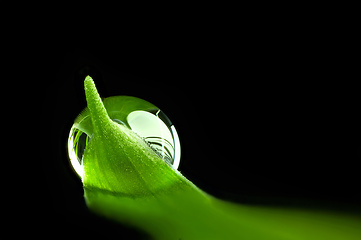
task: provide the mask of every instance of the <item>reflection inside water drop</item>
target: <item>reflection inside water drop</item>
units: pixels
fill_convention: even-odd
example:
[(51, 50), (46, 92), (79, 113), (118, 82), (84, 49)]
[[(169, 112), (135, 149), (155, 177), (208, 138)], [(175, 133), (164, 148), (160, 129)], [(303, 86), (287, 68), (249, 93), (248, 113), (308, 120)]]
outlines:
[(170, 120), (168, 118), (161, 110), (158, 110), (154, 112), (148, 111), (135, 111), (130, 113), (127, 118), (127, 121), (131, 129), (135, 132), (147, 142), (152, 149), (164, 160), (171, 165), (176, 169), (178, 168), (180, 159), (180, 145), (178, 136), (176, 131)]
[[(107, 112), (114, 122), (127, 126), (141, 137), (150, 147), (156, 154), (175, 169), (178, 168), (180, 161), (180, 144), (177, 132), (170, 120), (162, 111), (158, 109), (145, 111), (141, 110), (131, 111), (123, 121), (116, 118), (112, 118), (111, 112)], [(92, 137), (79, 129), (75, 123), (70, 130), (68, 141), (68, 152), (71, 164), (78, 175), (81, 177), (83, 176), (83, 157), (85, 149), (91, 138)], [(83, 116), (85, 120), (89, 115)]]
[(70, 131), (68, 141), (68, 152), (70, 161), (73, 168), (77, 174), (81, 177), (83, 176), (83, 173), (82, 160), (86, 146), (90, 138), (87, 134), (78, 129), (73, 125)]

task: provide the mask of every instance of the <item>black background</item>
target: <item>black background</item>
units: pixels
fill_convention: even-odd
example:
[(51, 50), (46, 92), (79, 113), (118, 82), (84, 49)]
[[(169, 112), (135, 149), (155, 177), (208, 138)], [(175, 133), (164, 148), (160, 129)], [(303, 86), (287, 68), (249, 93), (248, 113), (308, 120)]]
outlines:
[[(248, 35), (243, 38), (237, 38), (231, 34), (206, 34), (195, 31), (187, 35), (177, 34), (156, 38), (149, 32), (136, 38), (120, 35), (114, 38), (103, 33), (85, 33), (83, 41), (77, 42), (69, 36), (64, 43), (60, 41), (31, 53), (32, 66), (41, 75), (37, 100), (41, 103), (40, 118), (42, 143), (40, 147), (47, 152), (40, 162), (38, 178), (39, 198), (37, 212), (42, 209), (43, 218), (56, 233), (65, 235), (75, 230), (75, 234), (104, 235), (103, 231), (97, 230), (96, 226), (109, 230), (109, 236), (120, 229), (118, 237), (131, 233), (138, 236), (137, 231), (108, 222), (90, 213), (85, 206), (81, 182), (72, 171), (67, 158), (66, 142), (71, 125), (77, 115), (86, 105), (82, 83), (87, 74), (92, 76), (102, 97), (117, 95), (129, 95), (144, 99), (160, 107), (174, 123), (181, 141), (182, 155), (179, 170), (190, 180), (202, 189), (214, 196), (239, 203), (283, 206), (291, 206), (359, 212), (361, 200), (359, 193), (360, 121), (359, 111), (361, 102), (356, 80), (348, 78), (340, 69), (332, 67), (326, 59), (333, 56), (326, 43), (275, 39), (268, 35)], [(86, 41), (94, 36), (99, 36), (103, 41)]]

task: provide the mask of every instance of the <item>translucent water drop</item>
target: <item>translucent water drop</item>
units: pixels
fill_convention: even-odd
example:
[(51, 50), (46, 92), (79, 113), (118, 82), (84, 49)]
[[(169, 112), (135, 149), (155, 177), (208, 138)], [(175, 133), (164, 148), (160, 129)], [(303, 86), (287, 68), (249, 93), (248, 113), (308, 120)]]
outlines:
[(87, 144), (89, 140), (89, 136), (85, 133), (78, 129), (73, 125), (70, 131), (68, 141), (68, 152), (70, 161), (73, 168), (80, 177), (83, 176), (83, 172), (82, 161), (85, 149)]
[[(158, 156), (175, 169), (178, 168), (180, 161), (180, 144), (178, 135), (174, 126), (166, 115), (158, 108), (146, 101), (138, 98), (125, 96), (117, 96), (104, 99), (104, 105), (111, 119), (115, 122), (126, 126), (132, 130), (141, 137)], [(91, 138), (92, 134), (91, 119), (86, 108), (76, 119), (70, 131), (68, 141), (68, 153), (71, 164), (76, 173), (81, 177), (83, 176), (83, 156), (87, 145)]]
[(135, 132), (146, 141), (153, 150), (164, 160), (171, 165), (176, 169), (178, 168), (180, 160), (180, 144), (177, 132), (176, 130), (168, 118), (161, 110), (158, 110), (154, 112), (144, 111), (134, 111), (129, 114), (127, 118), (127, 121), (131, 129)]

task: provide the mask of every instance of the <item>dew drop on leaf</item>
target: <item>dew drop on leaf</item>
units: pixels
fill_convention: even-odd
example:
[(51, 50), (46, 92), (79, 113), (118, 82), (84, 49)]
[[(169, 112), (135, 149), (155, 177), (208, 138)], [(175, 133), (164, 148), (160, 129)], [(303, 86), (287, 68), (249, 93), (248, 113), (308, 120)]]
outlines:
[(180, 160), (180, 144), (177, 132), (174, 126), (165, 114), (160, 110), (154, 111), (134, 111), (129, 114), (127, 118), (127, 121), (131, 129), (144, 139), (155, 152), (165, 161), (176, 169), (178, 168)]
[[(178, 168), (180, 161), (180, 141), (176, 129), (169, 119), (161, 110), (157, 108), (149, 110), (141, 110), (143, 109), (136, 110), (132, 109), (129, 113), (126, 113), (126, 117), (122, 119), (116, 118), (125, 114), (118, 114), (123, 108), (119, 104), (119, 111), (114, 111), (114, 106), (111, 107), (113, 111), (108, 111), (109, 117), (115, 122), (127, 126), (143, 139), (156, 154), (168, 164), (172, 166), (175, 170)], [(81, 177), (83, 174), (83, 156), (87, 145), (91, 138), (88, 134), (79, 129), (79, 124), (81, 124), (82, 120), (88, 118), (89, 115), (85, 114), (79, 116), (71, 128), (68, 139), (68, 153), (71, 165), (76, 173)], [(126, 104), (130, 104), (128, 100), (137, 101), (145, 101), (134, 97), (128, 97), (131, 99), (127, 99), (124, 96)]]

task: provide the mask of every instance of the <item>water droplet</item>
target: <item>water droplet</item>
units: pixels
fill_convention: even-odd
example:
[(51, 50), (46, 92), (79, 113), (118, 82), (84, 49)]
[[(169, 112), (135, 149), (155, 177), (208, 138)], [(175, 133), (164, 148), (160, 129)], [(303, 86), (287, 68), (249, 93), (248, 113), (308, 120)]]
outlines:
[[(141, 137), (150, 147), (156, 154), (175, 169), (178, 168), (180, 161), (180, 144), (178, 135), (174, 126), (166, 115), (159, 109), (150, 103), (138, 98), (123, 96), (104, 98), (104, 104), (110, 117), (115, 122), (127, 126)], [(76, 119), (70, 131), (68, 141), (68, 152), (70, 161), (73, 168), (80, 177), (83, 176), (83, 156), (86, 147), (91, 138), (92, 132), (89, 113), (86, 108)]]
[(178, 168), (180, 160), (180, 145), (178, 135), (173, 125), (169, 119), (160, 109), (153, 111), (134, 111), (129, 114), (127, 118), (127, 121), (131, 129), (135, 132), (146, 141), (153, 150), (165, 161), (176, 169)]
[(90, 138), (88, 135), (77, 128), (73, 125), (70, 131), (68, 141), (68, 152), (70, 161), (73, 168), (77, 174), (81, 177), (83, 174), (82, 160), (86, 146), (87, 145)]

